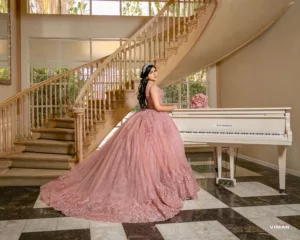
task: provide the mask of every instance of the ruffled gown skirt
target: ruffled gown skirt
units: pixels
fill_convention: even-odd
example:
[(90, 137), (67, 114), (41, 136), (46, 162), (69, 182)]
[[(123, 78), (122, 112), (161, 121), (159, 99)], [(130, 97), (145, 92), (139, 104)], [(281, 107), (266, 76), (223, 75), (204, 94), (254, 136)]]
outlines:
[(184, 147), (179, 133), (173, 121), (166, 112), (159, 112), (148, 109), (136, 113), (126, 121), (116, 133), (104, 144), (100, 150), (94, 152), (90, 157), (74, 167), (70, 172), (53, 181), (41, 186), (41, 198), (45, 203), (68, 216), (108, 222), (149, 222), (165, 220), (174, 216), (182, 209), (184, 200), (189, 199), (196, 199), (199, 188), (185, 156)]

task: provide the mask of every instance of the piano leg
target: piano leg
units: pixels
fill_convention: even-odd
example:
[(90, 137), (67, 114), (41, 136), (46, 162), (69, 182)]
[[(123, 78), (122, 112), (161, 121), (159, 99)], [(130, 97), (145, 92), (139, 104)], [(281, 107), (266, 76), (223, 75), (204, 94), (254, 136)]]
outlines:
[(218, 174), (217, 183), (219, 178), (220, 180), (222, 177), (222, 148), (221, 146), (217, 146), (217, 158), (218, 170)]
[(217, 158), (217, 148), (215, 147), (213, 147), (214, 151), (213, 149), (214, 153), (213, 152), (214, 160), (215, 171), (218, 173)]
[(286, 146), (278, 146), (278, 158), (279, 176), (279, 192), (282, 193), (285, 191), (285, 187), (286, 173)]
[(217, 152), (218, 170), (218, 176), (216, 180), (216, 183), (219, 184), (231, 185), (232, 186), (236, 185), (236, 180), (234, 177), (234, 154), (233, 147), (231, 147), (229, 148), (230, 160), (230, 178), (223, 178), (222, 175), (222, 148), (221, 146), (217, 146)]
[(231, 147), (229, 148), (230, 160), (230, 179), (232, 179), (233, 181), (234, 177), (234, 151), (233, 147)]

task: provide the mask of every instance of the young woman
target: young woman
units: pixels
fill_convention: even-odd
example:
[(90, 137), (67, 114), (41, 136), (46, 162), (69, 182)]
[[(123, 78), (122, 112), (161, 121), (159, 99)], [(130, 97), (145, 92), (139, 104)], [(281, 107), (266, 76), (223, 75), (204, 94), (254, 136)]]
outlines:
[(199, 188), (185, 156), (184, 147), (179, 132), (167, 112), (177, 108), (177, 106), (162, 106), (163, 92), (156, 84), (157, 77), (157, 71), (153, 64), (147, 63), (142, 68), (138, 97), (141, 110), (128, 119), (100, 150), (95, 152), (92, 156), (85, 160), (65, 175), (41, 187), (41, 197), (44, 202), (68, 216), (83, 218), (107, 222), (145, 222), (162, 221), (172, 217), (181, 210), (186, 199), (196, 199)]

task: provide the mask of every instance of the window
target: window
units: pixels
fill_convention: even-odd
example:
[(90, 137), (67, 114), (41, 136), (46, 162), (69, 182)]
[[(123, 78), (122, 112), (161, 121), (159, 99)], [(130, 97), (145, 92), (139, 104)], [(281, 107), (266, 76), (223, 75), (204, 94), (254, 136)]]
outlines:
[(66, 14), (85, 15), (90, 15), (90, 0), (37, 0), (28, 0), (28, 13), (35, 14)]
[(122, 15), (125, 16), (149, 16), (149, 2), (147, 1), (122, 1)]
[(88, 0), (73, 0), (71, 1), (69, 0), (64, 2), (68, 2), (68, 7), (65, 7), (64, 11), (68, 13), (66, 14), (83, 15), (90, 15), (90, 1)]
[(92, 0), (92, 15), (112, 15), (119, 16), (120, 14), (120, 1), (118, 0)]
[(158, 12), (164, 7), (167, 2), (158, 1), (154, 1), (152, 2), (151, 3), (151, 16), (153, 16), (157, 15)]
[[(57, 14), (80, 15), (92, 15), (129, 16), (154, 16), (164, 7), (168, 0), (134, 0), (130, 1), (126, 0), (28, 0), (28, 8), (27, 12), (31, 14)], [(8, 0), (0, 0), (0, 2)], [(1, 11), (1, 4), (0, 6), (0, 13)]]
[(4, 81), (8, 81), (9, 79), (9, 72), (8, 61), (8, 57), (7, 59), (8, 54), (7, 39), (2, 38), (2, 40), (0, 37), (0, 82)]
[(9, 80), (9, 67), (7, 66), (1, 66), (0, 64), (0, 82), (5, 82)]
[(188, 77), (163, 89), (165, 97), (164, 98), (164, 102), (168, 104), (176, 104), (180, 105), (181, 108), (191, 108), (191, 100), (194, 95), (201, 93), (207, 96), (207, 69), (205, 69), (191, 75)]
[[(49, 39), (31, 38), (29, 41), (29, 51), (30, 57), (29, 64), (30, 78), (27, 82), (29, 86), (45, 80), (55, 75), (85, 64), (89, 62), (103, 57), (113, 53), (125, 39)], [(0, 69), (1, 67), (1, 52), (0, 55)]]
[(8, 1), (10, 0), (0, 0), (0, 13), (8, 13)]
[(31, 77), (31, 85), (33, 85), (37, 83), (41, 82), (49, 78), (59, 74), (65, 71), (57, 68), (56, 69), (42, 68), (32, 68), (30, 73)]
[(56, 2), (57, 1), (39, 0), (30, 0), (29, 5), (30, 13), (45, 14), (59, 14), (60, 12), (59, 7)]

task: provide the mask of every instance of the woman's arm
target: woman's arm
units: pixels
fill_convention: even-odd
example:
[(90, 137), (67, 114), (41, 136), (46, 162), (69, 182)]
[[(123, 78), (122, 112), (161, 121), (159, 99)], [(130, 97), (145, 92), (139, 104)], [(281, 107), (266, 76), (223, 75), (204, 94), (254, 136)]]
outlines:
[(151, 98), (153, 102), (155, 110), (159, 112), (168, 112), (173, 110), (177, 108), (179, 107), (176, 105), (171, 106), (167, 106), (161, 105), (160, 101), (160, 89), (155, 85), (153, 85), (150, 90)]

